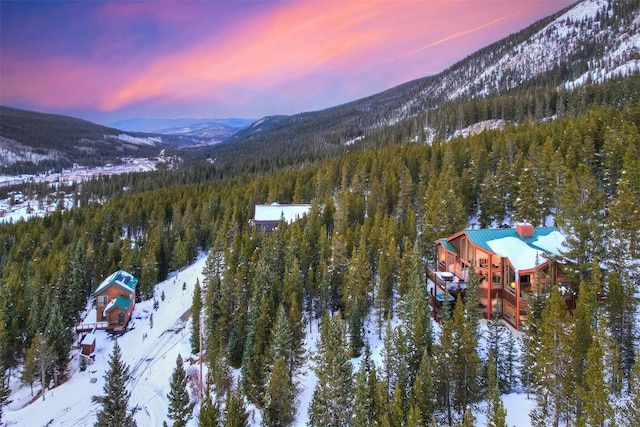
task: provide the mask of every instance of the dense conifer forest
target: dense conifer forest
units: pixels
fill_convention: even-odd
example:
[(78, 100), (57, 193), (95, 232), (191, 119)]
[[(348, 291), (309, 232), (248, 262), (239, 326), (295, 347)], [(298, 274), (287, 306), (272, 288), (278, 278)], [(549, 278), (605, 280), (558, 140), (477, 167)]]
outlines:
[[(467, 408), (487, 396), (490, 416), (499, 425), (505, 414), (498, 395), (516, 388), (536, 393), (538, 402), (532, 417), (533, 425), (611, 425), (612, 414), (624, 404), (629, 417), (616, 420), (624, 426), (639, 425), (636, 302), (635, 296), (640, 270), (640, 103), (637, 77), (568, 92), (519, 92), (452, 105), (370, 134), (360, 143), (322, 154), (275, 148), (270, 158), (250, 151), (235, 164), (190, 162), (177, 170), (97, 179), (77, 188), (77, 207), (41, 218), (0, 226), (0, 372), (9, 375), (21, 364), (24, 383), (34, 383), (41, 371), (37, 365), (47, 359), (45, 375), (55, 384), (64, 380), (73, 327), (94, 288), (108, 275), (120, 267), (138, 277), (140, 298), (151, 298), (154, 284), (195, 259), (199, 251), (209, 251), (201, 302), (212, 405), (238, 403), (238, 392), (262, 411), (265, 425), (290, 425), (298, 386), (296, 379), (308, 356), (302, 350), (305, 333), (321, 318), (319, 353), (314, 356), (318, 380), (309, 415), (310, 425), (474, 425)], [(479, 318), (471, 303), (460, 305), (435, 329), (426, 299), (425, 266), (433, 259), (433, 242), (468, 226), (471, 219), (484, 228), (525, 220), (539, 226), (550, 214), (569, 237), (568, 257), (577, 261), (575, 275), (579, 283), (578, 307), (570, 317), (557, 291), (532, 303), (523, 345), (505, 339), (504, 325), (497, 321), (488, 322), (490, 354), (477, 351)], [(312, 203), (311, 213), (293, 224), (282, 223), (273, 234), (258, 233), (248, 225), (256, 203)], [(383, 366), (373, 366), (363, 334), (364, 321), (373, 316), (377, 333), (385, 337)], [(498, 115), (508, 120), (504, 129), (447, 139), (455, 128)], [(439, 138), (425, 144), (424, 127), (436, 127)], [(241, 387), (234, 388), (230, 369), (240, 369)], [(348, 360), (362, 356), (360, 368), (354, 372)]]

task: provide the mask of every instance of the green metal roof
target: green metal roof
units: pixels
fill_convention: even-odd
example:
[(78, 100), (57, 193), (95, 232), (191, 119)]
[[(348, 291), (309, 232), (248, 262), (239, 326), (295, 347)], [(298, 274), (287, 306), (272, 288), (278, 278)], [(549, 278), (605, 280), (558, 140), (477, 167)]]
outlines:
[(119, 308), (124, 311), (128, 310), (131, 304), (131, 300), (125, 296), (119, 295), (119, 296), (110, 302), (107, 306), (104, 311), (106, 313), (110, 312), (111, 310), (115, 308)]
[(465, 230), (465, 232), (472, 243), (493, 253), (493, 251), (487, 242), (507, 237), (514, 237), (524, 242), (533, 248), (540, 249), (532, 243), (541, 237), (546, 236), (555, 231), (560, 232), (559, 228), (553, 227), (533, 227), (533, 237), (524, 238), (520, 236), (515, 228), (483, 229), (475, 229)]
[(439, 239), (439, 241), (443, 247), (445, 249), (453, 253), (457, 253), (457, 252), (453, 246), (445, 239)]

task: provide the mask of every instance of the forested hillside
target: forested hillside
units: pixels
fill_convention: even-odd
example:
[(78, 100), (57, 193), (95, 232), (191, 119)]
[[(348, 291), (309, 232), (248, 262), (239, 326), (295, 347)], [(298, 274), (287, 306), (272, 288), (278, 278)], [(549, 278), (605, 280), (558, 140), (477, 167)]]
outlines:
[[(375, 134), (393, 129), (398, 122), (412, 123), (414, 135), (424, 132), (426, 139), (446, 139), (454, 135), (455, 131), (483, 120), (496, 119), (521, 121), (529, 118), (540, 119), (571, 113), (566, 106), (584, 112), (584, 103), (567, 102), (567, 98), (588, 90), (592, 83), (602, 83), (612, 79), (629, 77), (640, 70), (640, 40), (638, 36), (640, 4), (637, 0), (622, 1), (586, 0), (576, 4), (525, 29), (478, 51), (438, 74), (411, 81), (375, 95), (324, 110), (293, 115), (267, 117), (242, 130), (221, 145), (208, 152), (221, 164), (227, 164), (239, 159), (246, 161), (259, 156), (264, 163), (285, 162), (290, 157), (304, 154), (316, 158), (342, 152), (355, 141), (366, 141), (370, 146), (381, 142)], [(601, 102), (620, 98), (604, 95)], [(630, 91), (628, 96), (637, 96), (637, 91)]]
[[(95, 285), (116, 269), (122, 268), (138, 276), (140, 296), (150, 298), (153, 285), (195, 258), (198, 251), (213, 248), (207, 265), (202, 311), (213, 399), (223, 406), (232, 384), (228, 369), (240, 368), (243, 395), (260, 410), (270, 426), (288, 422), (293, 405), (278, 398), (295, 394), (297, 375), (305, 357), (299, 350), (310, 320), (332, 313), (325, 319), (317, 362), (319, 380), (310, 415), (311, 425), (327, 425), (327, 411), (354, 407), (353, 425), (400, 422), (411, 425), (427, 425), (435, 414), (439, 425), (457, 425), (467, 408), (496, 386), (485, 373), (493, 361), (501, 367), (500, 389), (525, 388), (540, 398), (533, 425), (553, 425), (556, 420), (593, 420), (601, 406), (609, 415), (624, 397), (637, 393), (635, 323), (640, 217), (640, 102), (620, 102), (621, 108), (592, 105), (582, 113), (548, 122), (529, 121), (472, 136), (425, 144), (412, 134), (380, 142), (381, 149), (358, 148), (357, 152), (264, 174), (242, 168), (227, 170), (201, 167), (201, 183), (181, 172), (164, 171), (167, 187), (144, 190), (145, 175), (100, 180), (102, 188), (120, 188), (124, 178), (140, 191), (41, 218), (0, 226), (0, 364), (8, 375), (32, 357), (43, 336), (54, 350), (56, 363), (48, 371), (55, 382), (63, 380), (72, 328)], [(432, 258), (432, 241), (464, 228), (473, 216), (483, 227), (521, 220), (539, 224), (549, 214), (569, 236), (568, 257), (579, 261), (576, 275), (582, 278), (578, 309), (571, 318), (558, 309), (557, 298), (541, 299), (533, 308), (521, 369), (502, 351), (491, 358), (467, 349), (477, 347), (477, 318), (460, 305), (435, 337), (426, 298), (424, 267)], [(334, 363), (367, 352), (362, 330), (365, 317), (375, 315), (378, 333), (387, 337), (385, 366), (365, 367), (355, 377), (350, 370), (322, 374), (322, 363)], [(255, 204), (275, 202), (314, 203), (310, 215), (290, 225), (282, 224), (273, 235), (258, 234), (248, 226)], [(397, 329), (386, 329), (392, 316), (402, 320)], [(594, 391), (607, 390), (594, 404)], [(638, 425), (636, 419), (618, 425)]]

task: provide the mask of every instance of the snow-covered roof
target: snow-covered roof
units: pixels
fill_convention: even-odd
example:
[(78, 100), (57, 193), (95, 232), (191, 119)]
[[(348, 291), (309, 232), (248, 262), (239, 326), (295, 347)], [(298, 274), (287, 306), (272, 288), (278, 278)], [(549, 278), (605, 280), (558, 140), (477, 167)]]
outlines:
[(268, 205), (256, 205), (254, 219), (256, 221), (278, 221), (283, 218), (286, 223), (291, 223), (307, 214), (311, 208), (311, 204), (285, 204), (283, 205), (276, 203)]
[(92, 333), (87, 333), (81, 343), (81, 345), (92, 345), (96, 340), (96, 335)]
[(514, 236), (508, 236), (498, 239), (490, 240), (486, 242), (493, 252), (501, 256), (509, 259), (516, 270), (526, 270), (535, 268), (537, 264), (543, 264), (546, 260), (546, 255), (550, 254), (556, 256), (561, 255), (561, 249), (566, 238), (559, 230), (555, 229), (546, 235), (539, 235), (534, 239), (524, 239)]
[(98, 287), (93, 294), (96, 295), (100, 293), (110, 286), (115, 285), (123, 290), (128, 293), (132, 293), (135, 289), (139, 280), (129, 273), (122, 270), (118, 270), (106, 278)]

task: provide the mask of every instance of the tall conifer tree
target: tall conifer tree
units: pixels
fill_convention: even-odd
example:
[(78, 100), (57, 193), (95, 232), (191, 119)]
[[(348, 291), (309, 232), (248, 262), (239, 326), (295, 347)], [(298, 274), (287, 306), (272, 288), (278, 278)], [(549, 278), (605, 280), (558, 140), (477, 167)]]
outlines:
[(200, 352), (201, 338), (201, 325), (202, 297), (202, 293), (199, 280), (197, 278), (193, 293), (191, 310), (192, 320), (192, 331), (190, 340), (191, 344), (191, 350), (192, 354), (196, 354)]
[(170, 391), (167, 397), (169, 399), (168, 416), (173, 422), (173, 426), (178, 427), (185, 427), (188, 421), (193, 417), (192, 412), (196, 402), (191, 402), (187, 388), (188, 384), (188, 379), (183, 364), (183, 359), (179, 353), (176, 360), (176, 366), (172, 375), (170, 386)]
[(318, 380), (309, 409), (309, 425), (313, 427), (330, 426), (346, 426), (350, 424), (352, 408), (352, 367), (349, 359), (348, 348), (346, 341), (344, 322), (340, 319), (332, 319), (327, 312), (322, 319), (320, 338), (318, 345), (318, 355), (315, 361), (315, 370)]
[(128, 405), (131, 392), (126, 389), (127, 384), (131, 378), (129, 366), (122, 361), (121, 349), (116, 339), (109, 361), (109, 368), (105, 374), (105, 384), (103, 389), (104, 393), (101, 409), (97, 415), (96, 427), (134, 427), (137, 425), (133, 417), (134, 412), (128, 409)]

